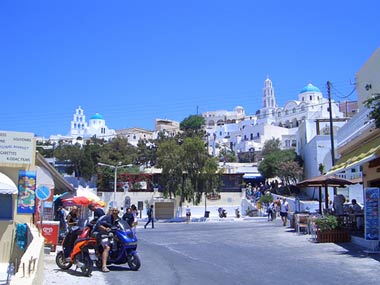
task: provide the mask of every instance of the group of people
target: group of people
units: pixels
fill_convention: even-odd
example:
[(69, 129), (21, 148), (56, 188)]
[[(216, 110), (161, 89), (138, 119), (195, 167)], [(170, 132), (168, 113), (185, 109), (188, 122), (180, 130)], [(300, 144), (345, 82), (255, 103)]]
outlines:
[[(93, 205), (90, 205), (89, 208), (93, 213), (94, 218), (91, 223), (95, 224), (93, 231), (98, 238), (100, 243), (103, 248), (102, 257), (102, 272), (108, 272), (110, 271), (107, 266), (107, 262), (109, 254), (111, 247), (111, 242), (107, 234), (110, 232), (112, 227), (116, 226), (120, 219), (119, 212), (119, 208), (110, 208), (107, 214), (107, 216), (101, 208), (97, 208)], [(131, 229), (135, 231), (138, 221), (137, 223), (138, 210), (136, 206), (132, 203), (131, 207), (128, 207), (125, 212), (122, 216), (121, 219), (127, 222)], [(152, 219), (152, 215), (148, 216), (148, 223)], [(152, 205), (150, 209), (153, 209), (153, 205)]]
[(289, 203), (287, 202), (285, 197), (284, 196), (281, 200), (277, 199), (270, 203), (267, 208), (268, 221), (272, 221), (276, 218), (277, 214), (278, 212), (280, 216), (283, 223), (283, 226), (286, 226), (288, 217), (288, 214), (290, 210)]

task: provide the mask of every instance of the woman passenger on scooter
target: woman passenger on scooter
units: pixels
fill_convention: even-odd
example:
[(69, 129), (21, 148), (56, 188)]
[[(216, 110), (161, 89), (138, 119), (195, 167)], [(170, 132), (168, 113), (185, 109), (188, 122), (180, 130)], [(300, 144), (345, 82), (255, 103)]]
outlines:
[[(119, 211), (116, 207), (112, 209), (112, 214), (106, 215), (100, 218), (95, 226), (95, 231), (99, 233), (101, 235), (108, 234), (113, 226), (116, 226), (119, 219)], [(109, 236), (106, 237), (101, 239), (101, 244), (103, 248), (102, 259), (102, 272), (107, 272), (111, 271), (107, 268), (107, 262), (109, 254), (110, 248), (110, 241), (108, 237)]]
[(77, 206), (73, 206), (71, 210), (67, 216), (66, 219), (67, 225), (69, 228), (78, 225), (78, 210)]

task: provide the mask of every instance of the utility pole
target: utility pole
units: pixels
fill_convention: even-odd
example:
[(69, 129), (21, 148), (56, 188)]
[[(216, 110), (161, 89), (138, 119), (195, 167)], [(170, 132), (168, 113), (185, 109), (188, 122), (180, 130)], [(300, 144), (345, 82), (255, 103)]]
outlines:
[(333, 122), (332, 113), (331, 94), (331, 85), (330, 81), (327, 81), (328, 100), (329, 106), (329, 113), (330, 131), (331, 149), (331, 154), (332, 166), (336, 165), (335, 164), (335, 153), (334, 148), (335, 150), (334, 141)]

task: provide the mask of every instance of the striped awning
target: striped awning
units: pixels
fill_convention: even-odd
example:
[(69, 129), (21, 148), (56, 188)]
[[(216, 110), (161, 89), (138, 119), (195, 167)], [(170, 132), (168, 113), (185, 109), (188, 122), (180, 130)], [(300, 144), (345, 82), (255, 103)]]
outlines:
[(376, 139), (370, 142), (363, 144), (358, 148), (351, 152), (347, 154), (342, 156), (338, 161), (329, 171), (326, 175), (334, 174), (342, 171), (346, 169), (352, 168), (365, 163), (377, 157), (380, 150), (380, 142)]

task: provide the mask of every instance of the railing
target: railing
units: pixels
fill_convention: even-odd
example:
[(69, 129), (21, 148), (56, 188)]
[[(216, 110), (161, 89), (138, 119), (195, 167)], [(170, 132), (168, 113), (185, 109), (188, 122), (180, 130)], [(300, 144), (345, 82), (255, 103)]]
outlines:
[(354, 116), (345, 124), (341, 127), (337, 133), (337, 135), (338, 147), (345, 144), (348, 141), (354, 138), (360, 134), (361, 130), (365, 129), (367, 125), (371, 120), (368, 116), (370, 112), (370, 109), (365, 109)]

